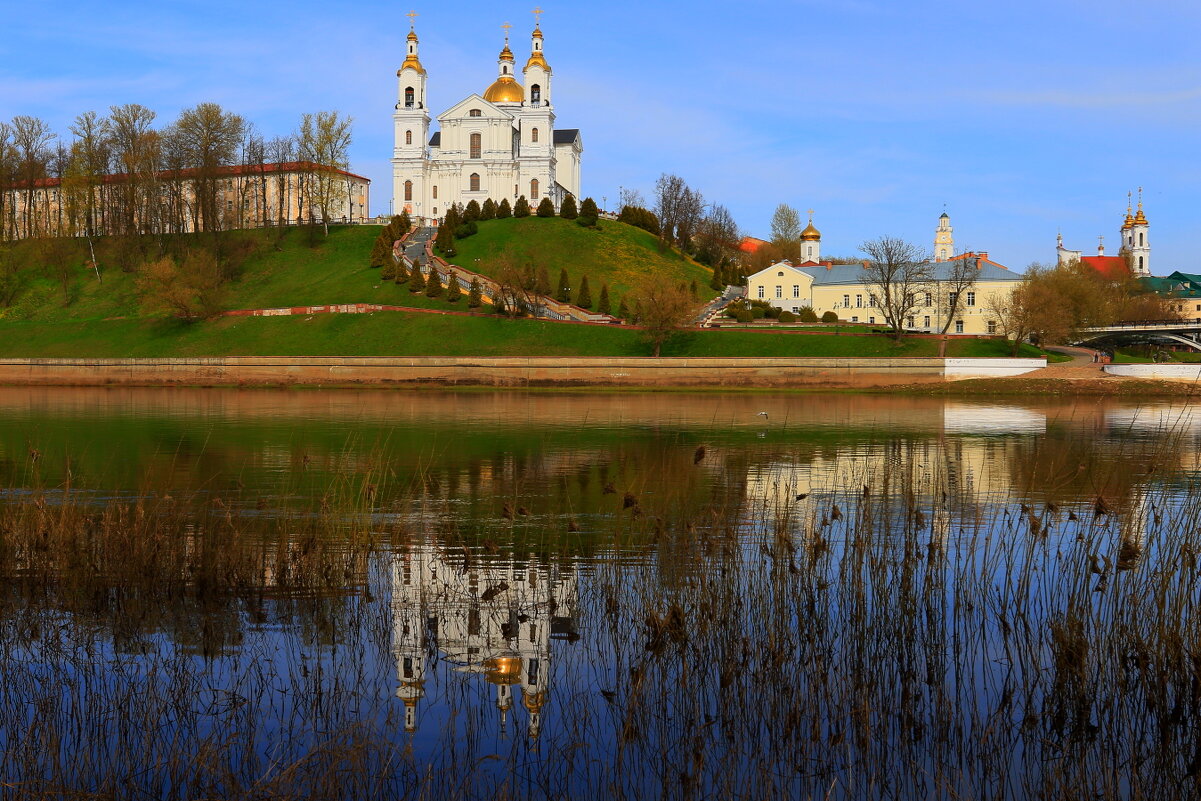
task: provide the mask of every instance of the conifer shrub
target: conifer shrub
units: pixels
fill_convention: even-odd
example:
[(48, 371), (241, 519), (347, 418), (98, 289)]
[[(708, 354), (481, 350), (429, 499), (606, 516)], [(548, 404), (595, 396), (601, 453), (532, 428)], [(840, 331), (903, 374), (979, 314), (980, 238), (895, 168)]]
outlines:
[(654, 213), (644, 208), (626, 205), (618, 216), (618, 221), (641, 228), (657, 236), (662, 232), (659, 221)]
[(463, 295), (459, 280), (453, 272), (448, 275), (445, 297), (446, 301), (450, 303), (456, 303), (461, 299)]
[(801, 307), (797, 316), (800, 322), (809, 323), (815, 323), (819, 321), (818, 316), (811, 306), (807, 306)]
[(503, 198), (501, 202), (498, 205), (496, 215), (497, 219), (507, 219), (513, 217), (513, 212), (510, 204), (507, 198)]
[(493, 200), (489, 198), (484, 203), (481, 208), (480, 219), (482, 221), (487, 221), (496, 219), (497, 213), (497, 205)]
[(529, 217), (531, 213), (529, 204), (524, 195), (522, 195), (517, 200), (513, 210), (513, 216), (516, 218), (524, 218)]
[(402, 260), (398, 262), (394, 261), (394, 280), (399, 284), (406, 283), (411, 276), (405, 266), (406, 261)]
[(587, 217), (595, 219), (599, 218), (599, 210), (593, 198), (588, 197), (585, 198), (580, 207), (579, 213), (581, 217)]
[(465, 239), (478, 233), (478, 224), (474, 221), (468, 221), (457, 226), (454, 231), (454, 239)]
[(474, 199), (467, 204), (463, 214), (463, 220), (466, 222), (473, 222), (478, 221), (481, 217), (482, 210), (480, 204)]
[(567, 272), (565, 268), (562, 268), (560, 274), (557, 285), (555, 298), (560, 302), (567, 303), (571, 303), (571, 297), (570, 280)]
[(578, 219), (580, 214), (575, 198), (569, 193), (561, 205), (559, 214), (562, 218), (571, 220)]
[(581, 281), (577, 297), (576, 305), (584, 309), (591, 309), (593, 303), (590, 289), (588, 276), (584, 275)]
[(383, 281), (390, 281), (395, 279), (396, 273), (395, 262), (390, 257), (382, 268), (380, 275), (380, 279)]
[(392, 261), (391, 254), (391, 245), (387, 238), (387, 230), (386, 228), (376, 240), (373, 246), (370, 256), (370, 267), (375, 268), (381, 268), (386, 266), (388, 262)]
[(838, 316), (835, 312), (831, 311), (827, 311), (822, 314), (821, 318), (821, 322), (826, 323), (835, 323), (839, 322)]
[(610, 299), (609, 288), (606, 282), (602, 287), (599, 298), (597, 311), (601, 313), (609, 315), (612, 314)]
[(541, 218), (547, 218), (555, 216), (554, 206), (549, 197), (544, 197), (538, 206), (537, 211), (537, 216)]
[(442, 296), (444, 291), (444, 287), (439, 272), (431, 266), (429, 273), (426, 279), (425, 293), (427, 297), (434, 298)]
[(535, 292), (540, 295), (547, 296), (552, 296), (552, 286), (547, 268), (544, 264), (539, 270), (535, 284)]
[(408, 285), (409, 291), (414, 294), (422, 293), (425, 289), (425, 279), (419, 266), (415, 266), (411, 273)]
[(620, 300), (618, 308), (618, 312), (617, 316), (626, 321), (629, 317), (629, 310), (625, 296), (623, 295)]
[(795, 323), (798, 319), (797, 315), (789, 311), (781, 311), (778, 317), (779, 323)]
[(472, 309), (476, 309), (482, 306), (483, 290), (482, 284), (479, 278), (473, 278), (470, 287), (468, 295), (468, 307)]
[(436, 236), (435, 243), (437, 250), (445, 257), (450, 258), (458, 254), (454, 244), (455, 238), (453, 229), (445, 222), (439, 228)]

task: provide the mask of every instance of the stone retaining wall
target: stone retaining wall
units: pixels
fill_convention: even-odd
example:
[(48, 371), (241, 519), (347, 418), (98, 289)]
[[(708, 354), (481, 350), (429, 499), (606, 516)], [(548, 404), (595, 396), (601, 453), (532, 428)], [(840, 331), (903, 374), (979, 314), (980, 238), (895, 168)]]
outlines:
[[(863, 387), (943, 381), (947, 377), (946, 360), (934, 358), (862, 359), (772, 358), (570, 358), (443, 358), (231, 357), (227, 358), (125, 359), (0, 359), (0, 385), (140, 386), (165, 385), (216, 386), (329, 385), (449, 385), (506, 387), (549, 386), (716, 387), (763, 387), (832, 386)], [(993, 359), (968, 360), (981, 363), (981, 375), (995, 375), (986, 368)], [(1032, 370), (1046, 363), (1040, 360), (1026, 360)], [(962, 363), (955, 378), (968, 377)]]

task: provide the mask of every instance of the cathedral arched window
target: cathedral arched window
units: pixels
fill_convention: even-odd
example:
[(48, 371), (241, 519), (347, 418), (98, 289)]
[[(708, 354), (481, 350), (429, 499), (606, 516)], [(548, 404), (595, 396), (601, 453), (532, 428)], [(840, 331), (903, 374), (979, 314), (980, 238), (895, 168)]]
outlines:
[(532, 102), (536, 104), (541, 102), (541, 88), (539, 84), (535, 84), (531, 86), (531, 98)]
[(404, 94), (406, 107), (413, 107), (415, 100), (415, 90), (411, 87), (406, 87)]
[(405, 135), (406, 139), (406, 145), (412, 145), (413, 138), (411, 130), (407, 130)]
[(1140, 232), (1139, 237), (1139, 243), (1140, 247), (1144, 245), (1144, 233)]
[(470, 135), (470, 159), (480, 159), (482, 152), (482, 135), (478, 133), (474, 133)]
[(530, 191), (531, 199), (534, 200), (539, 199), (539, 194), (540, 184), (537, 178), (530, 181)]
[(436, 185), (432, 187), (432, 198), (436, 200), (437, 198), (438, 200), (438, 188)]
[(470, 177), (470, 191), (480, 191), (480, 177), (478, 173), (473, 173)]
[(538, 128), (536, 127), (531, 130), (531, 141), (535, 143), (539, 142), (539, 137), (540, 133)]
[(413, 183), (410, 181), (406, 181), (404, 185), (404, 201), (412, 201), (413, 197)]
[(1144, 268), (1144, 257), (1140, 255), (1139, 260), (1139, 271), (1141, 272)]

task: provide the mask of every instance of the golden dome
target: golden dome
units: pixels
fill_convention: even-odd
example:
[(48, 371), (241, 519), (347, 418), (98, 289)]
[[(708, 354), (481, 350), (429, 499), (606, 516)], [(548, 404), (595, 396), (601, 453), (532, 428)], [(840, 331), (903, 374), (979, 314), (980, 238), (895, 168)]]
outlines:
[(532, 66), (538, 66), (548, 72), (552, 72), (541, 51), (533, 51), (524, 69), (528, 71)]
[(511, 76), (502, 76), (485, 91), (484, 100), (495, 103), (521, 103), (524, 99), (524, 89)]
[(1134, 224), (1147, 225), (1148, 221), (1141, 207), (1140, 207), (1134, 220)]
[(522, 667), (522, 660), (518, 657), (502, 657), (489, 660), (485, 664), (486, 682), (496, 685), (514, 685), (520, 683), (520, 675)]
[(533, 33), (533, 38), (543, 39), (543, 34), (540, 29), (540, 26), (536, 26), (536, 27)]
[(412, 69), (423, 75), (426, 73), (417, 56), (413, 54), (409, 54), (406, 58), (401, 67), (397, 73), (398, 78), (405, 69)]
[(802, 241), (820, 241), (821, 235), (819, 231), (814, 226), (811, 219), (807, 227), (802, 232), (801, 237)]
[(546, 697), (545, 692), (534, 692), (532, 693), (523, 693), (523, 704), (530, 713), (539, 712), (545, 703)]
[(499, 56), (500, 60), (511, 62), (514, 62), (514, 56), (507, 42), (504, 47)]
[(407, 37), (408, 41), (418, 41), (418, 37), (414, 30), (411, 30)]

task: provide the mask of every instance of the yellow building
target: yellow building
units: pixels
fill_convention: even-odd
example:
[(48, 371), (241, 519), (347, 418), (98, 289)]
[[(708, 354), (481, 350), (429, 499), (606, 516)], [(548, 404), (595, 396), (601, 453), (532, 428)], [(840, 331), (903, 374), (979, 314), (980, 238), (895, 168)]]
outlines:
[[(949, 334), (981, 335), (998, 333), (997, 322), (990, 310), (993, 297), (1007, 294), (1022, 280), (1021, 276), (988, 259), (988, 253), (965, 253), (941, 262), (932, 262), (927, 265), (930, 278), (916, 293), (915, 303), (905, 324), (906, 328), (917, 331), (939, 333), (950, 315)], [(785, 261), (770, 266), (747, 278), (747, 296), (749, 300), (766, 302), (782, 310), (796, 313), (808, 306), (819, 316), (832, 311), (844, 322), (884, 325), (886, 321), (874, 295), (865, 282), (865, 263), (841, 264), (808, 262), (796, 267)], [(955, 304), (951, 278), (956, 269), (965, 263), (976, 271), (974, 284), (963, 290), (963, 297)]]

